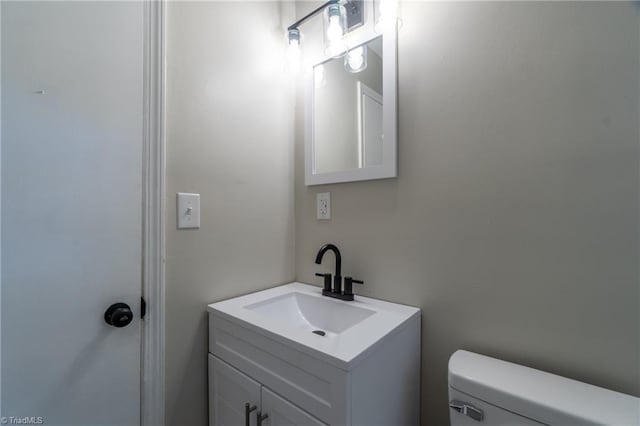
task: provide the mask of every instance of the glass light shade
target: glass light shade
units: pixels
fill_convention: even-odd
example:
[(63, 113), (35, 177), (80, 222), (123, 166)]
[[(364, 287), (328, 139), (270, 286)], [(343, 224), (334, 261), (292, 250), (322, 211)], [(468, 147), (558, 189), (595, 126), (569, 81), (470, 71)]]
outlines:
[(288, 31), (288, 47), (287, 51), (288, 67), (290, 71), (294, 72), (298, 72), (301, 67), (301, 55), (302, 57), (300, 46), (300, 35), (299, 30), (293, 29)]
[(325, 47), (325, 52), (327, 55), (335, 58), (343, 55), (347, 49), (344, 37), (346, 25), (346, 10), (344, 6), (336, 3), (337, 4), (331, 4), (325, 8), (323, 16)]
[(362, 71), (366, 69), (367, 65), (367, 50), (366, 46), (359, 46), (350, 50), (345, 56), (345, 61), (344, 66), (347, 71), (353, 73), (357, 73)]
[(374, 9), (375, 19), (375, 31), (382, 34), (388, 30), (392, 30), (397, 21), (398, 15), (398, 0), (376, 0)]

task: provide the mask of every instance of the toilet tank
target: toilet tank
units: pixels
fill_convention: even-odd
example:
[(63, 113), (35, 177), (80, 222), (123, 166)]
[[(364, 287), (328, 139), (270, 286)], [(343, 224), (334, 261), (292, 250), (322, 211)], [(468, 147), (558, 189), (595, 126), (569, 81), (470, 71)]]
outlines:
[(640, 399), (632, 396), (616, 392), (530, 368), (462, 350), (458, 350), (449, 359), (449, 392), (450, 418), (452, 426), (481, 425), (501, 426), (506, 425), (538, 425), (542, 424), (554, 426), (621, 425), (640, 425)]

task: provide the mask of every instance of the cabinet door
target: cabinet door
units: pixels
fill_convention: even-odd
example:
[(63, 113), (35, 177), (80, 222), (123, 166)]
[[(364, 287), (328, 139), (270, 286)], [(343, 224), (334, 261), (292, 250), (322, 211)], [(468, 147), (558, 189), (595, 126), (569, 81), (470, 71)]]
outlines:
[(262, 389), (262, 414), (268, 415), (267, 419), (263, 422), (263, 425), (270, 426), (326, 426), (326, 424), (321, 422), (294, 405), (264, 387)]
[(251, 426), (257, 425), (256, 414), (260, 409), (260, 384), (216, 357), (209, 355), (209, 422), (210, 426), (245, 426), (245, 403), (257, 407), (249, 415)]

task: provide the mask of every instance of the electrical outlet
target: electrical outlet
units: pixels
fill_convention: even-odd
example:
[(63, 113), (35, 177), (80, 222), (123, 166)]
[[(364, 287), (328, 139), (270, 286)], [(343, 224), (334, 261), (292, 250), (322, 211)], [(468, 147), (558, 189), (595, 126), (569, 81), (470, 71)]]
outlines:
[(330, 192), (324, 193), (317, 193), (317, 220), (331, 220), (331, 211)]

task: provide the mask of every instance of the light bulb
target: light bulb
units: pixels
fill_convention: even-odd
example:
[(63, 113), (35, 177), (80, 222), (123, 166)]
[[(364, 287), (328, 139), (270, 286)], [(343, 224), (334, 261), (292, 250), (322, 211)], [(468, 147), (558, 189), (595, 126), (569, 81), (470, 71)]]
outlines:
[(350, 50), (347, 56), (347, 60), (350, 70), (356, 71), (360, 71), (363, 67), (365, 61), (364, 56), (364, 50), (362, 46)]
[(288, 35), (288, 40), (289, 38), (287, 53), (288, 58), (289, 70), (293, 72), (298, 72), (300, 69), (301, 58), (300, 39), (300, 35), (299, 30), (295, 29), (290, 29)]
[(346, 44), (344, 38), (346, 23), (346, 11), (343, 5), (335, 3), (329, 5), (325, 10), (324, 24), (325, 38), (325, 52), (332, 57), (338, 57), (343, 55), (346, 50)]
[(381, 0), (379, 7), (380, 17), (396, 17), (398, 4), (397, 0)]
[(289, 43), (288, 51), (288, 55), (289, 69), (294, 72), (298, 72), (300, 70), (301, 52), (300, 48), (299, 41), (296, 40)]
[(388, 30), (392, 30), (393, 26), (397, 19), (398, 0), (380, 0), (378, 9), (379, 15), (378, 21), (375, 26), (377, 32), (383, 33)]
[(338, 41), (342, 38), (343, 34), (343, 29), (340, 23), (340, 16), (331, 16), (329, 19), (329, 23), (327, 31), (327, 37), (330, 42), (334, 42)]
[(349, 51), (345, 57), (344, 66), (347, 71), (351, 73), (357, 73), (362, 71), (367, 68), (367, 50), (366, 46), (359, 46)]

